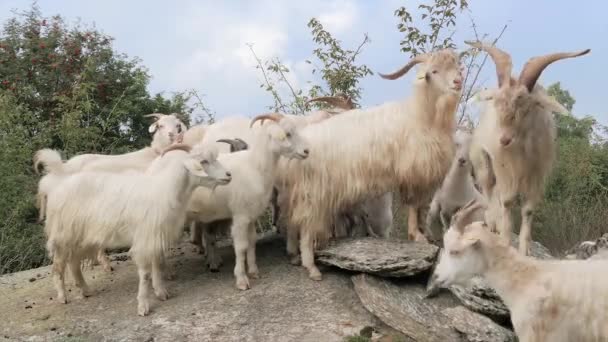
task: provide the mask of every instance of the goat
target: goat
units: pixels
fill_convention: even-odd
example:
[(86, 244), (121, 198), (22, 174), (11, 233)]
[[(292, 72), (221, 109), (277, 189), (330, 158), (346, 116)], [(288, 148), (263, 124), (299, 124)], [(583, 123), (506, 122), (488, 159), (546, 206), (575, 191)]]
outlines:
[[(458, 56), (452, 50), (444, 50), (433, 53), (416, 56), (400, 70), (383, 78), (397, 79), (417, 64), (421, 64), (415, 81), (413, 96), (404, 102), (390, 103), (364, 110), (353, 110), (347, 115), (339, 115), (302, 129), (302, 136), (310, 142), (311, 157), (297, 165), (280, 160), (281, 175), (289, 175), (278, 180), (281, 189), (288, 189), (289, 193), (285, 212), (288, 234), (300, 235), (300, 248), (302, 264), (308, 271), (310, 279), (321, 280), (322, 276), (314, 262), (314, 243), (320, 246), (326, 242), (330, 234), (333, 221), (337, 214), (366, 198), (380, 195), (398, 187), (405, 196), (405, 200), (415, 208), (430, 200), (449, 168), (454, 152), (451, 136), (455, 127), (455, 112), (461, 89), (462, 77), (460, 73)], [(293, 243), (294, 239), (288, 237), (288, 253), (292, 256), (297, 255), (297, 248)], [(421, 234), (416, 224), (409, 227), (413, 238)]]
[[(441, 231), (445, 232), (450, 225), (449, 220), (457, 210), (473, 199), (482, 202), (486, 202), (483, 196), (477, 189), (474, 184), (472, 174), (472, 166), (469, 157), (469, 149), (472, 136), (469, 132), (462, 130), (457, 130), (454, 137), (454, 141), (456, 149), (456, 153), (453, 159), (449, 170), (440, 188), (435, 194), (431, 202), (429, 211), (426, 218), (426, 225), (428, 230), (434, 233), (436, 231), (434, 223), (438, 217), (442, 227)], [(485, 213), (481, 210), (476, 211), (476, 219), (483, 220)]]
[[(522, 199), (521, 215), (522, 219), (519, 238), (519, 251), (524, 254), (528, 253), (531, 236), (531, 229), (534, 210), (542, 198), (546, 179), (552, 169), (555, 157), (556, 130), (552, 112), (568, 112), (565, 108), (551, 98), (541, 86), (536, 84), (543, 70), (550, 64), (561, 59), (577, 57), (589, 53), (589, 49), (574, 53), (555, 53), (530, 59), (523, 68), (519, 77), (515, 79), (511, 74), (512, 64), (510, 55), (495, 47), (476, 42), (465, 42), (474, 47), (486, 51), (495, 63), (498, 82), (498, 88), (484, 91), (487, 102), (479, 124), (474, 133), (471, 149), (471, 159), (483, 193), (489, 199), (491, 218), (488, 223), (492, 230), (499, 230), (505, 244), (510, 244), (511, 220), (511, 211), (519, 194)], [(484, 152), (490, 156), (490, 162), (488, 166)], [(487, 171), (490, 166), (493, 172)]]
[(448, 287), (455, 284), (463, 285), (476, 275), (481, 275), (489, 286), (493, 287), (509, 309), (514, 330), (520, 342), (546, 341), (559, 342), (582, 341), (608, 341), (608, 276), (604, 273), (608, 266), (608, 260), (540, 260), (522, 255), (509, 245), (504, 245), (500, 237), (492, 233), (484, 222), (478, 221), (471, 223), (471, 215), (482, 206), (473, 200), (457, 213), (452, 220), (452, 225), (443, 236), (444, 246), (428, 287), (430, 292), (439, 287)]
[[(224, 165), (230, 168), (233, 178), (231, 184), (213, 192), (203, 189), (199, 189), (194, 192), (188, 207), (188, 220), (206, 223), (227, 219), (232, 219), (231, 230), (236, 258), (234, 272), (237, 288), (243, 290), (250, 289), (250, 284), (245, 265), (246, 260), (248, 274), (254, 278), (258, 278), (258, 269), (255, 256), (255, 247), (256, 237), (255, 222), (267, 207), (275, 180), (276, 166), (280, 157), (303, 159), (307, 158), (309, 154), (306, 141), (300, 137), (291, 119), (266, 114), (257, 116), (251, 122), (249, 126), (253, 126), (256, 121), (269, 119), (277, 123), (253, 128), (256, 140), (252, 143), (250, 149), (232, 153), (221, 153), (217, 159)], [(208, 260), (211, 264), (215, 255), (215, 247), (212, 243), (211, 239), (207, 238), (205, 248), (208, 254)], [(203, 233), (207, 237), (212, 237), (208, 234)]]
[(122, 174), (92, 171), (85, 171), (70, 175), (48, 194), (48, 209), (45, 227), (48, 252), (53, 261), (52, 273), (59, 303), (66, 303), (64, 276), (66, 266), (68, 264), (82, 298), (91, 294), (81, 272), (81, 260), (93, 257), (99, 249), (131, 246), (130, 252), (139, 272), (138, 314), (143, 316), (149, 314), (148, 289), (151, 274), (153, 287), (157, 297), (162, 300), (168, 299), (168, 293), (162, 282), (161, 267), (166, 250), (181, 237), (187, 204), (194, 190), (199, 186), (212, 187), (230, 182), (231, 176), (216, 159), (217, 153), (211, 150), (197, 155), (189, 155), (187, 145), (174, 145), (164, 151), (165, 157), (152, 165), (146, 173), (130, 172)]

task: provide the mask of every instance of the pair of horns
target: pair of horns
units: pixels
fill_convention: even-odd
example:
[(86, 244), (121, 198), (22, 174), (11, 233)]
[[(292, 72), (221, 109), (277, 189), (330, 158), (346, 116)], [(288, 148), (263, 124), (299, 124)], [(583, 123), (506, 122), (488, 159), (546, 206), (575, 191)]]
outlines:
[(261, 125), (263, 125), (264, 121), (266, 119), (278, 122), (284, 117), (282, 114), (278, 113), (274, 112), (276, 113), (268, 113), (260, 115), (257, 116), (253, 118), (250, 124), (250, 127), (253, 127), (254, 123), (259, 120), (261, 120)]
[(484, 44), (478, 41), (465, 41), (465, 43), (471, 46), (487, 52), (495, 63), (499, 87), (508, 87), (517, 84), (523, 85), (531, 92), (544, 69), (549, 65), (554, 62), (562, 59), (578, 57), (590, 53), (590, 49), (583, 50), (578, 52), (563, 52), (534, 57), (528, 60), (523, 68), (519, 77), (516, 81), (511, 77), (512, 69), (512, 63), (510, 55), (504, 51), (499, 49), (495, 46)]
[(248, 145), (246, 142), (239, 138), (230, 139), (224, 138), (225, 139), (220, 139), (216, 141), (226, 143), (230, 145), (230, 152), (235, 152), (248, 149)]
[(472, 216), (475, 211), (481, 208), (485, 208), (485, 205), (479, 202), (475, 198), (461, 208), (453, 215), (452, 220), (452, 226), (456, 228), (459, 232), (464, 232), (464, 228), (469, 224), (472, 223)]
[(167, 153), (171, 151), (178, 150), (184, 151), (190, 153), (192, 149), (193, 148), (189, 145), (184, 143), (175, 143), (177, 144), (173, 144), (166, 148), (161, 152), (161, 157), (165, 155)]
[(336, 96), (326, 96), (313, 98), (307, 101), (306, 100), (306, 104), (313, 102), (324, 102), (329, 104), (335, 107), (348, 110), (354, 109), (354, 105), (351, 97), (344, 94), (341, 94)]

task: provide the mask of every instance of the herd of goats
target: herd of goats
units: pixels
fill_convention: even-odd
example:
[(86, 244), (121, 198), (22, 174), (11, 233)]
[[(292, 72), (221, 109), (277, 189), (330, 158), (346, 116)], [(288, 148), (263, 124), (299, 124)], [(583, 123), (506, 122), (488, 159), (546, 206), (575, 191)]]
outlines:
[[(149, 287), (160, 300), (167, 300), (165, 252), (182, 238), (184, 227), (189, 226), (191, 241), (204, 250), (209, 268), (216, 270), (222, 262), (216, 251), (216, 234), (229, 228), (234, 245), (236, 288), (246, 291), (259, 273), (256, 261), (256, 221), (271, 204), (273, 221), (286, 237), (289, 261), (304, 266), (313, 280), (323, 279), (315, 264), (314, 251), (332, 238), (348, 235), (358, 217), (365, 223), (365, 234), (386, 237), (392, 226), (392, 191), (397, 191), (408, 208), (408, 239), (425, 243), (432, 233), (428, 226), (441, 222), (444, 245), (429, 286), (448, 287), (481, 274), (510, 308), (512, 323), (520, 341), (608, 341), (608, 262), (599, 260), (565, 260), (541, 261), (528, 256), (533, 212), (543, 196), (544, 184), (555, 159), (556, 130), (552, 112), (568, 112), (536, 82), (545, 68), (555, 61), (585, 55), (590, 49), (574, 53), (557, 53), (531, 58), (517, 77), (512, 76), (511, 56), (497, 47), (477, 42), (465, 42), (475, 48), (487, 52), (495, 64), (498, 86), (480, 91), (475, 98), (484, 108), (478, 126), (471, 132), (457, 127), (455, 118), (463, 81), (458, 54), (449, 49), (418, 55), (393, 74), (380, 74), (385, 79), (396, 80), (418, 65), (411, 96), (405, 100), (357, 110), (346, 96), (314, 98), (333, 107), (299, 116), (275, 113), (258, 115), (254, 118), (230, 117), (216, 123), (188, 128), (174, 115), (150, 114), (156, 121), (148, 128), (154, 139), (149, 147), (122, 155), (83, 154), (64, 161), (56, 150), (42, 149), (34, 157), (35, 169), (45, 173), (39, 183), (37, 199), (52, 261), (52, 276), (59, 303), (66, 303), (65, 270), (68, 265), (81, 298), (91, 295), (80, 268), (83, 260), (98, 260), (107, 271), (111, 269), (105, 249), (128, 247), (139, 274), (138, 315), (149, 314)], [(521, 221), (518, 250), (511, 246), (511, 209), (521, 199)]]

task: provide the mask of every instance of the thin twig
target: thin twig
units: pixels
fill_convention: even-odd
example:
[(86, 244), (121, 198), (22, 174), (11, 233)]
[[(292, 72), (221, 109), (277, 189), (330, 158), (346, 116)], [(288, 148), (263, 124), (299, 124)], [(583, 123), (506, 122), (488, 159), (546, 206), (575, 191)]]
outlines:
[(275, 65), (282, 80), (288, 87), (290, 90), (294, 99), (295, 103), (301, 114), (304, 114), (305, 111), (301, 103), (297, 94), (292, 86), (285, 76), (281, 67), (280, 61), (276, 60), (274, 61)]
[(280, 98), (276, 93), (276, 91), (274, 88), (267, 75), (263, 64), (260, 58), (258, 57), (253, 48), (253, 44), (249, 43), (247, 44), (246, 44), (249, 48), (257, 63), (259, 68), (261, 71), (268, 89), (270, 89), (272, 94), (275, 101), (275, 106), (277, 110), (280, 109), (284, 111), (285, 110), (285, 106), (282, 102)]

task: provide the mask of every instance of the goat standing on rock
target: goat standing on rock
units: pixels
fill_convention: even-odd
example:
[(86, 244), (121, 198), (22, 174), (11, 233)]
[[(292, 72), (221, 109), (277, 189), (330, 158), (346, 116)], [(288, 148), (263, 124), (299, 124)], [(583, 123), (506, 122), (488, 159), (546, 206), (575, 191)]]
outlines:
[[(300, 248), (302, 264), (308, 271), (310, 279), (321, 280), (322, 276), (314, 262), (314, 247), (324, 244), (331, 234), (332, 222), (339, 213), (366, 198), (383, 194), (398, 187), (405, 196), (407, 202), (415, 209), (428, 203), (449, 169), (454, 152), (452, 136), (455, 126), (455, 111), (461, 91), (462, 78), (458, 56), (452, 50), (443, 50), (430, 54), (418, 55), (397, 72), (383, 77), (396, 80), (417, 64), (421, 64), (414, 86), (413, 96), (406, 101), (386, 104), (365, 110), (354, 110), (346, 114), (335, 116), (302, 130), (302, 134), (310, 143), (310, 158), (297, 164), (279, 161), (288, 176), (278, 180), (281, 188), (289, 191), (285, 214), (287, 229), (295, 229), (300, 236)], [(416, 239), (422, 235), (415, 219), (409, 227), (409, 236)], [(288, 245), (288, 253), (292, 255), (298, 254), (294, 246)]]
[[(491, 219), (488, 223), (493, 231), (498, 228), (505, 244), (510, 244), (511, 226), (511, 211), (519, 194), (523, 200), (521, 212), (522, 220), (519, 238), (519, 251), (523, 254), (527, 254), (531, 238), (531, 229), (533, 211), (542, 198), (546, 179), (551, 171), (555, 157), (556, 130), (552, 112), (567, 112), (567, 110), (548, 95), (542, 87), (536, 83), (542, 72), (549, 64), (562, 59), (586, 55), (590, 50), (573, 53), (555, 53), (530, 59), (524, 67), (518, 79), (511, 77), (512, 62), (509, 54), (495, 47), (476, 42), (466, 42), (474, 47), (487, 51), (495, 63), (498, 81), (498, 89), (483, 91), (489, 101), (474, 134), (471, 150), (471, 159), (483, 193), (489, 199)], [(486, 154), (490, 157), (490, 166)]]

